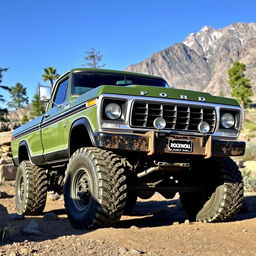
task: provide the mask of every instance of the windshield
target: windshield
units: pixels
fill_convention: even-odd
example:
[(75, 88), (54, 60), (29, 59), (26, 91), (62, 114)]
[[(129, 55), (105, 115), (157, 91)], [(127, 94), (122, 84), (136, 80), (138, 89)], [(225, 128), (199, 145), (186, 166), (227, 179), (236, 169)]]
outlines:
[(72, 94), (75, 95), (80, 95), (92, 89), (102, 85), (116, 85), (120, 86), (135, 85), (142, 85), (162, 87), (169, 87), (167, 83), (164, 79), (158, 78), (145, 77), (141, 76), (131, 75), (102, 72), (98, 73), (88, 72), (78, 72), (73, 74), (73, 79)]

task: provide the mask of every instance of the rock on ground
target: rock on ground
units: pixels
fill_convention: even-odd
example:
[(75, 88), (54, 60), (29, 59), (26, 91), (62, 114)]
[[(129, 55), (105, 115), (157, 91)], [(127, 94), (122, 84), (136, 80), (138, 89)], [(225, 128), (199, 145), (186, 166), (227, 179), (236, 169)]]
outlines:
[(16, 173), (17, 171), (17, 167), (16, 167), (12, 164), (3, 164), (1, 165), (0, 166), (0, 182), (4, 181), (8, 181), (15, 180)]
[(39, 224), (36, 222), (38, 221), (32, 220), (29, 224), (22, 229), (22, 231), (24, 234), (31, 235), (39, 235), (39, 237), (42, 233), (39, 229)]

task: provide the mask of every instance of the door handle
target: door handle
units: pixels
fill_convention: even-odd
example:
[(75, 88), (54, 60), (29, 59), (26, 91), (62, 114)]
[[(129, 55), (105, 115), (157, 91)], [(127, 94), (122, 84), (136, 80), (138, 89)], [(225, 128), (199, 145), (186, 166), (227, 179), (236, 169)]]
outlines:
[(66, 103), (66, 105), (64, 107), (64, 109), (66, 109), (70, 107), (70, 102)]
[(44, 117), (46, 118), (50, 116), (49, 114), (45, 114)]

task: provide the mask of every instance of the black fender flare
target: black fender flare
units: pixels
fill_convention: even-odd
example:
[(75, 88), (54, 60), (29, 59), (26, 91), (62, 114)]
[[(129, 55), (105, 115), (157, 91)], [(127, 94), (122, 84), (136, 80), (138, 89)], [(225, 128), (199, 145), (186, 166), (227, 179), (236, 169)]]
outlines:
[(22, 140), (19, 145), (18, 152), (18, 162), (20, 165), (20, 149), (21, 147), (25, 147), (29, 158), (29, 160), (32, 164), (33, 162), (31, 156), (30, 149), (27, 141), (26, 140)]
[(70, 129), (69, 136), (69, 146), (68, 144), (69, 152), (69, 156), (70, 158), (70, 153), (71, 137), (72, 131), (78, 126), (85, 126), (86, 129), (90, 138), (91, 142), (93, 146), (96, 146), (96, 142), (93, 130), (92, 129), (89, 121), (86, 117), (82, 117), (78, 119), (73, 122)]

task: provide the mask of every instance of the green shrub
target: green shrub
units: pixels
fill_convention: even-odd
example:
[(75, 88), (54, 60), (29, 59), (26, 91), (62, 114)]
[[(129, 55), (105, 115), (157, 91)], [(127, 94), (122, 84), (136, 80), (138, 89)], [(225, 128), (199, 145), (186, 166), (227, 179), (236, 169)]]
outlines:
[(245, 191), (250, 192), (255, 192), (256, 190), (256, 178), (252, 177), (248, 176), (250, 177), (244, 177), (244, 187)]
[(243, 168), (241, 171), (243, 177), (244, 187), (245, 191), (248, 192), (256, 192), (256, 178), (252, 176), (252, 171), (250, 170), (245, 169), (247, 168)]
[(242, 175), (244, 178), (248, 178), (251, 177), (251, 170), (247, 170), (245, 167), (243, 170), (242, 168)]
[(252, 121), (247, 120), (247, 121), (244, 122), (243, 127), (244, 130), (252, 131), (256, 131), (256, 123)]

